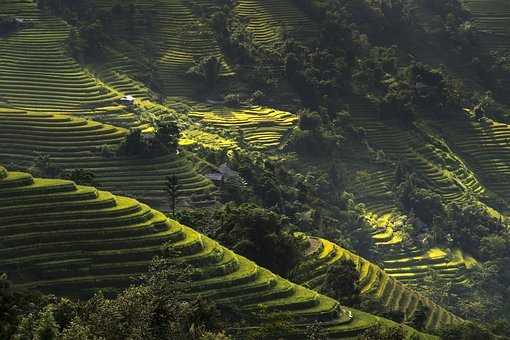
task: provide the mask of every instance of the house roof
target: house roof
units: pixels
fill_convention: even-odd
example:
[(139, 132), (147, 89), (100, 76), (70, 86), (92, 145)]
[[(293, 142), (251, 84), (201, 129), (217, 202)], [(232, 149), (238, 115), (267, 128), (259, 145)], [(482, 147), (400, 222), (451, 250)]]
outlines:
[(239, 176), (239, 173), (233, 170), (225, 163), (218, 167), (218, 171), (226, 177), (235, 177)]
[(136, 99), (132, 96), (130, 95), (128, 95), (123, 97), (119, 100), (123, 101), (127, 101), (132, 102)]
[(216, 181), (222, 181), (223, 179), (223, 174), (219, 173), (209, 173), (204, 176), (211, 180)]

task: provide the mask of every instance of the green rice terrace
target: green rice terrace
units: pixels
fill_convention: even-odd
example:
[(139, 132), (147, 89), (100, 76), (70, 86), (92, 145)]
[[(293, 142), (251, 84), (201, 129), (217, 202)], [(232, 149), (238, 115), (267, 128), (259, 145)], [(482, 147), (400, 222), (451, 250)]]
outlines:
[(360, 279), (361, 293), (365, 295), (371, 296), (380, 301), (388, 308), (394, 310), (399, 310), (409, 317), (415, 313), (418, 306), (423, 305), (429, 307), (427, 315), (426, 326), (427, 329), (439, 329), (441, 325), (462, 322), (460, 318), (454, 315), (425, 297), (409, 288), (399, 280), (394, 278), (387, 269), (383, 270), (378, 266), (351, 252), (333, 243), (323, 239), (315, 238), (309, 238), (310, 247), (307, 250), (307, 256), (311, 261), (298, 271), (299, 282), (308, 287), (319, 287), (324, 280), (324, 275), (329, 265), (339, 261), (348, 259), (356, 263), (356, 267), (360, 274)]
[(215, 190), (214, 184), (198, 172), (200, 166), (183, 155), (164, 155), (151, 158), (150, 165), (143, 159), (132, 157), (105, 156), (100, 150), (105, 147), (118, 145), (126, 134), (125, 129), (99, 123), (93, 121), (66, 115), (27, 112), (13, 109), (0, 109), (1, 130), (0, 143), (0, 158), (3, 162), (28, 167), (39, 154), (48, 155), (55, 166), (65, 169), (74, 169), (83, 168), (94, 172), (97, 182), (102, 188), (136, 196), (145, 201), (161, 206), (161, 202), (166, 200), (163, 190), (166, 176), (176, 175), (179, 180), (182, 197), (192, 198), (197, 203), (204, 200), (208, 201)]
[(510, 183), (510, 84), (510, 4), (502, 0), (125, 0), (0, 0), (0, 283), (0, 340), (148, 340), (181, 339), (201, 340), (328, 339), (395, 340), (410, 339), (483, 340), (510, 339)]
[(263, 310), (268, 314), (286, 310), (297, 323), (298, 329), (315, 320), (327, 325), (324, 331), (329, 336), (337, 338), (350, 337), (360, 333), (378, 321), (390, 323), (364, 313), (342, 307), (333, 300), (285, 280), (258, 266), (254, 263), (221, 246), (216, 242), (132, 199), (118, 196), (90, 187), (81, 186), (69, 181), (34, 178), (27, 173), (8, 172), (3, 166), (0, 170), (0, 199), (2, 203), (2, 259), (0, 266), (2, 271), (8, 273), (17, 287), (29, 288), (72, 296), (77, 294), (82, 296), (94, 289), (100, 288), (114, 290), (127, 286), (135, 275), (144, 271), (153, 256), (162, 251), (162, 243), (173, 253), (179, 254), (175, 260), (193, 264), (201, 270), (192, 284), (194, 294), (205, 296), (217, 302), (234, 305), (245, 313)]

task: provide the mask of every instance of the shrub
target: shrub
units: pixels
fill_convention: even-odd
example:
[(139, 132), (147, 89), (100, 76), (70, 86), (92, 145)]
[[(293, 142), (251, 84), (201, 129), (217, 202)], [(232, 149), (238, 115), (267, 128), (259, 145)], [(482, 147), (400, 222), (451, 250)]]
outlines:
[(67, 179), (73, 181), (78, 184), (83, 185), (94, 186), (95, 184), (95, 174), (92, 172), (87, 170), (81, 169), (75, 169), (71, 170), (66, 170), (61, 174), (62, 178)]
[[(168, 152), (168, 148), (155, 136), (148, 136), (143, 134), (140, 129), (132, 128), (128, 134), (117, 150), (117, 154), (120, 155), (132, 156), (149, 157)], [(169, 144), (171, 141), (169, 137), (166, 137)]]
[(105, 144), (101, 146), (99, 152), (102, 157), (109, 159), (114, 158), (117, 153), (118, 149), (114, 146)]
[(39, 177), (48, 177), (53, 178), (58, 177), (61, 172), (61, 170), (52, 160), (50, 155), (46, 154), (39, 154), (34, 161), (32, 165), (29, 170), (34, 176)]
[(180, 136), (180, 129), (177, 123), (173, 117), (169, 115), (165, 115), (160, 117), (155, 123), (156, 138), (160, 141), (162, 145), (166, 146), (171, 152), (175, 152), (177, 149)]

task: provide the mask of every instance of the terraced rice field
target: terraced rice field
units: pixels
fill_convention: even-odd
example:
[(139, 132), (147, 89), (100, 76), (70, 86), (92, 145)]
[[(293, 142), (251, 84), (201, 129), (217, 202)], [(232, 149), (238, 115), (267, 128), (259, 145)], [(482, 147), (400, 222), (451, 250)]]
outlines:
[(351, 260), (355, 263), (360, 274), (360, 279), (359, 283), (362, 295), (370, 296), (380, 302), (389, 310), (396, 310), (402, 312), (407, 319), (411, 317), (419, 306), (424, 306), (428, 307), (428, 311), (426, 325), (426, 330), (433, 331), (445, 326), (461, 322), (462, 320), (427, 298), (409, 288), (398, 280), (394, 278), (388, 270), (383, 270), (376, 265), (329, 241), (318, 238), (309, 238), (310, 244), (307, 256), (311, 262), (299, 272), (299, 282), (307, 286), (315, 288), (319, 287), (323, 283), (328, 266), (338, 261), (345, 260)]
[(347, 191), (355, 193), (356, 197), (356, 201), (363, 203), (368, 211), (377, 215), (382, 216), (390, 213), (394, 211), (398, 205), (394, 192), (395, 182), (394, 168), (386, 167), (382, 167), (381, 169), (375, 170), (361, 170), (354, 179), (350, 181), (350, 186)]
[(510, 198), (510, 126), (506, 124), (492, 121), (483, 123), (464, 121), (458, 121), (456, 122), (449, 122), (448, 125), (442, 124), (441, 130), (447, 137), (452, 146), (465, 157), (472, 167), (479, 175), (488, 188), (498, 194), (508, 202)]
[(90, 187), (76, 185), (69, 181), (34, 178), (27, 173), (9, 172), (0, 166), (0, 232), (2, 239), (0, 271), (8, 273), (17, 287), (36, 289), (68, 296), (85, 296), (100, 288), (113, 291), (133, 283), (133, 277), (145, 271), (151, 258), (160, 253), (164, 242), (177, 254), (175, 260), (191, 264), (201, 270), (193, 282), (193, 294), (199, 294), (219, 303), (233, 305), (242, 312), (264, 312), (264, 316), (284, 311), (289, 313), (297, 327), (302, 330), (312, 322), (317, 322), (324, 327), (324, 332), (332, 337), (352, 337), (379, 321), (389, 323), (385, 320), (339, 306), (338, 302), (285, 280), (221, 246), (216, 242), (166, 217), (162, 214), (132, 199), (118, 196)]
[(58, 111), (77, 111), (89, 107), (111, 106), (119, 96), (94, 78), (80, 67), (76, 62), (66, 54), (64, 45), (69, 34), (69, 28), (62, 20), (41, 14), (36, 7), (34, 2), (27, 0), (5, 0), (0, 3), (0, 13), (32, 21), (33, 26), (0, 39), (0, 99), (12, 105), (23, 108)]
[(291, 0), (279, 0), (275, 1), (263, 0), (239, 0), (236, 9), (236, 13), (241, 16), (246, 18), (248, 22), (247, 28), (253, 35), (255, 43), (266, 48), (270, 48), (281, 41), (282, 33), (285, 30), (299, 35), (303, 37), (310, 37), (317, 33), (317, 29), (312, 20), (305, 15)]
[(195, 170), (199, 163), (189, 161), (184, 153), (177, 155), (165, 155), (153, 158), (120, 157), (116, 156), (105, 158), (100, 151), (105, 145), (117, 146), (124, 138), (127, 130), (93, 121), (66, 115), (39, 113), (30, 113), (25, 111), (10, 109), (0, 109), (0, 160), (6, 164), (12, 162), (29, 167), (39, 152), (47, 154), (56, 165), (64, 169), (72, 169), (81, 168), (91, 170), (96, 176), (96, 180), (100, 188), (131, 195), (162, 208), (166, 208), (165, 182), (168, 175), (176, 175), (181, 186), (182, 198), (193, 201), (197, 204), (206, 203), (214, 197), (215, 187), (210, 181)]
[(402, 219), (408, 219), (399, 212), (398, 205), (384, 204), (382, 203), (386, 194), (382, 197), (369, 200), (367, 206), (367, 220), (373, 227), (372, 235), (375, 245), (379, 248), (381, 256), (381, 265), (389, 276), (408, 286), (422, 286), (426, 284), (424, 279), (433, 273), (441, 280), (445, 282), (458, 283), (465, 281), (465, 271), (477, 262), (471, 257), (458, 250), (443, 249), (435, 248), (430, 249), (416, 245), (405, 245), (401, 228)]
[(292, 128), (297, 124), (297, 116), (291, 113), (270, 108), (257, 106), (245, 107), (234, 109), (218, 105), (196, 104), (193, 107), (189, 115), (205, 125), (209, 125), (218, 128), (241, 133), (243, 141), (257, 148), (264, 149), (280, 145), (283, 136)]
[[(465, 279), (464, 272), (474, 260), (458, 251), (436, 249), (428, 250), (415, 246), (409, 247), (403, 245), (403, 239), (398, 220), (402, 218), (398, 203), (392, 193), (395, 187), (394, 168), (382, 166), (380, 170), (370, 170), (362, 177), (361, 182), (352, 186), (358, 193), (358, 201), (365, 203), (370, 221), (374, 228), (373, 237), (383, 256), (382, 263), (387, 274), (403, 283), (410, 285), (424, 285), (423, 278), (434, 270), (444, 281), (460, 282)], [(391, 161), (406, 160), (426, 180), (427, 184), (447, 202), (461, 202), (466, 199), (467, 194), (482, 195), (485, 191), (477, 176), (463, 160), (455, 156), (446, 143), (438, 136), (423, 140), (411, 132), (388, 121), (380, 120), (369, 105), (357, 102), (351, 105), (352, 116), (356, 124), (365, 128), (369, 144), (376, 150), (382, 149)], [(419, 127), (423, 129), (432, 130), (427, 127)]]
[[(134, 4), (138, 10), (132, 23), (125, 20), (115, 20), (113, 24), (116, 32), (123, 32), (124, 36), (120, 36), (128, 44), (137, 48), (124, 48), (122, 43), (118, 44), (119, 50), (132, 60), (139, 58), (140, 48), (142, 52), (145, 47), (145, 38), (152, 42), (157, 52), (156, 67), (161, 78), (164, 92), (167, 96), (189, 96), (193, 94), (193, 83), (185, 77), (185, 73), (194, 63), (194, 59), (211, 55), (218, 57), (222, 62), (221, 77), (229, 77), (235, 75), (224, 57), (215, 38), (195, 16), (186, 2), (179, 0), (135, 0), (129, 1), (107, 0), (96, 0), (98, 7), (107, 9), (111, 8), (116, 4), (122, 4), (126, 9), (129, 4)], [(153, 25), (149, 31), (145, 25), (144, 11), (149, 11)], [(135, 36), (126, 36), (126, 32), (135, 31)]]
[(510, 46), (509, 42), (510, 34), (510, 4), (508, 1), (500, 0), (462, 0), (462, 2), (472, 15), (475, 28), (483, 33), (483, 37), (479, 42), (486, 48), (492, 50), (507, 50)]
[(466, 197), (466, 193), (471, 193), (475, 195), (482, 194), (484, 189), (470, 169), (458, 158), (454, 157), (447, 144), (440, 140), (424, 140), (417, 138), (415, 134), (391, 123), (383, 121), (376, 116), (373, 109), (370, 105), (362, 103), (352, 103), (351, 110), (355, 123), (366, 130), (368, 142), (376, 150), (382, 149), (391, 160), (406, 160), (427, 183), (431, 189), (441, 195), (446, 202), (463, 201)]

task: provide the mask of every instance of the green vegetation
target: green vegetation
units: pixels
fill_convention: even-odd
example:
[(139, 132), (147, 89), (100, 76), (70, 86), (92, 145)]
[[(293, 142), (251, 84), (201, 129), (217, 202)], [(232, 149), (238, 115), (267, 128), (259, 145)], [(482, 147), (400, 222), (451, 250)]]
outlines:
[[(0, 270), (9, 273), (17, 288), (34, 288), (70, 296), (85, 296), (100, 288), (111, 293), (132, 283), (133, 276), (142, 274), (154, 255), (164, 254), (171, 263), (185, 264), (193, 267), (186, 296), (193, 297), (199, 296), (236, 310), (236, 315), (246, 315), (252, 325), (263, 324), (283, 312), (289, 313), (291, 334), (303, 333), (303, 323), (318, 321), (321, 325), (321, 333), (342, 337), (360, 333), (378, 320), (371, 316), (339, 306), (338, 302), (285, 280), (200, 234), (131, 199), (119, 197), (87, 187), (77, 186), (69, 181), (36, 179), (25, 173), (9, 172), (0, 182), (0, 198), (2, 202), (3, 255)], [(94, 332), (121, 332), (129, 337), (130, 328), (117, 328), (115, 320), (111, 319), (113, 328), (106, 329), (101, 316), (116, 310), (120, 320), (136, 317), (142, 328), (132, 329), (140, 331), (153, 324), (146, 317), (155, 317), (149, 312), (158, 305), (150, 296), (165, 304), (178, 299), (178, 295), (168, 302), (160, 292), (151, 289), (166, 289), (173, 294), (176, 287), (169, 278), (185, 274), (185, 271), (168, 269), (163, 262), (156, 277), (145, 276), (152, 288), (130, 288), (113, 300), (105, 300), (100, 294), (85, 303), (91, 314), (87, 317), (87, 309), (83, 313), (84, 328)], [(47, 306), (37, 314), (28, 315), (21, 324), (22, 332), (36, 332), (47, 322), (56, 333), (55, 316), (52, 306)], [(139, 311), (134, 298), (147, 314), (131, 314)], [(70, 242), (69, 233), (80, 237)], [(70, 324), (74, 333), (78, 326), (76, 322)], [(20, 272), (13, 268), (24, 268)], [(388, 321), (384, 321), (389, 326), (393, 325)], [(146, 329), (150, 333), (156, 329)], [(31, 242), (35, 238), (38, 244)]]
[(462, 322), (460, 318), (449, 312), (425, 296), (415, 291), (408, 286), (401, 283), (375, 264), (362, 258), (339, 246), (323, 239), (309, 238), (309, 248), (306, 253), (308, 258), (295, 271), (293, 278), (297, 281), (320, 291), (327, 295), (341, 299), (346, 305), (368, 310), (372, 313), (376, 312), (386, 317), (394, 318), (411, 323), (416, 319), (423, 305), (426, 309), (422, 327), (430, 331), (437, 331), (442, 327), (455, 325)]
[[(167, 210), (166, 195), (163, 188), (167, 176), (176, 175), (181, 183), (181, 198), (198, 201), (211, 200), (209, 193), (216, 189), (211, 182), (200, 174), (185, 154), (176, 155), (171, 149), (174, 145), (177, 132), (171, 119), (159, 128), (159, 139), (165, 143), (168, 151), (162, 150), (161, 143), (154, 144), (155, 138), (150, 138), (139, 131), (127, 138), (125, 129), (71, 116), (29, 112), (12, 109), (0, 109), (0, 122), (1, 138), (0, 159), (7, 164), (13, 163), (24, 169), (30, 168), (38, 176), (57, 177), (62, 170), (84, 169), (93, 173), (95, 185), (104, 189), (136, 195)], [(154, 155), (144, 154), (142, 150), (152, 145)], [(123, 155), (121, 150), (132, 152), (136, 155)], [(40, 156), (33, 152), (40, 152)]]
[[(12, 172), (0, 167), (0, 268), (13, 283), (0, 276), (2, 305), (0, 331), (18, 338), (162, 338), (166, 337), (197, 338), (355, 338), (373, 339), (427, 337), (410, 329), (431, 332), (446, 339), (475, 339), (509, 335), (509, 227), (508, 108), (510, 7), (502, 0), (395, 0), (391, 1), (285, 0), (0, 0), (0, 159)], [(150, 283), (132, 279), (144, 273), (155, 256), (163, 254), (172, 264), (167, 271), (151, 271)], [(172, 276), (175, 264), (183, 274), (191, 269), (184, 292)], [(175, 296), (155, 292), (164, 280)], [(163, 209), (176, 219), (195, 228), (199, 233), (153, 209)], [(21, 289), (58, 294), (56, 298)], [(184, 316), (182, 320), (172, 315), (172, 308)], [(87, 299), (79, 303), (64, 296)]]

